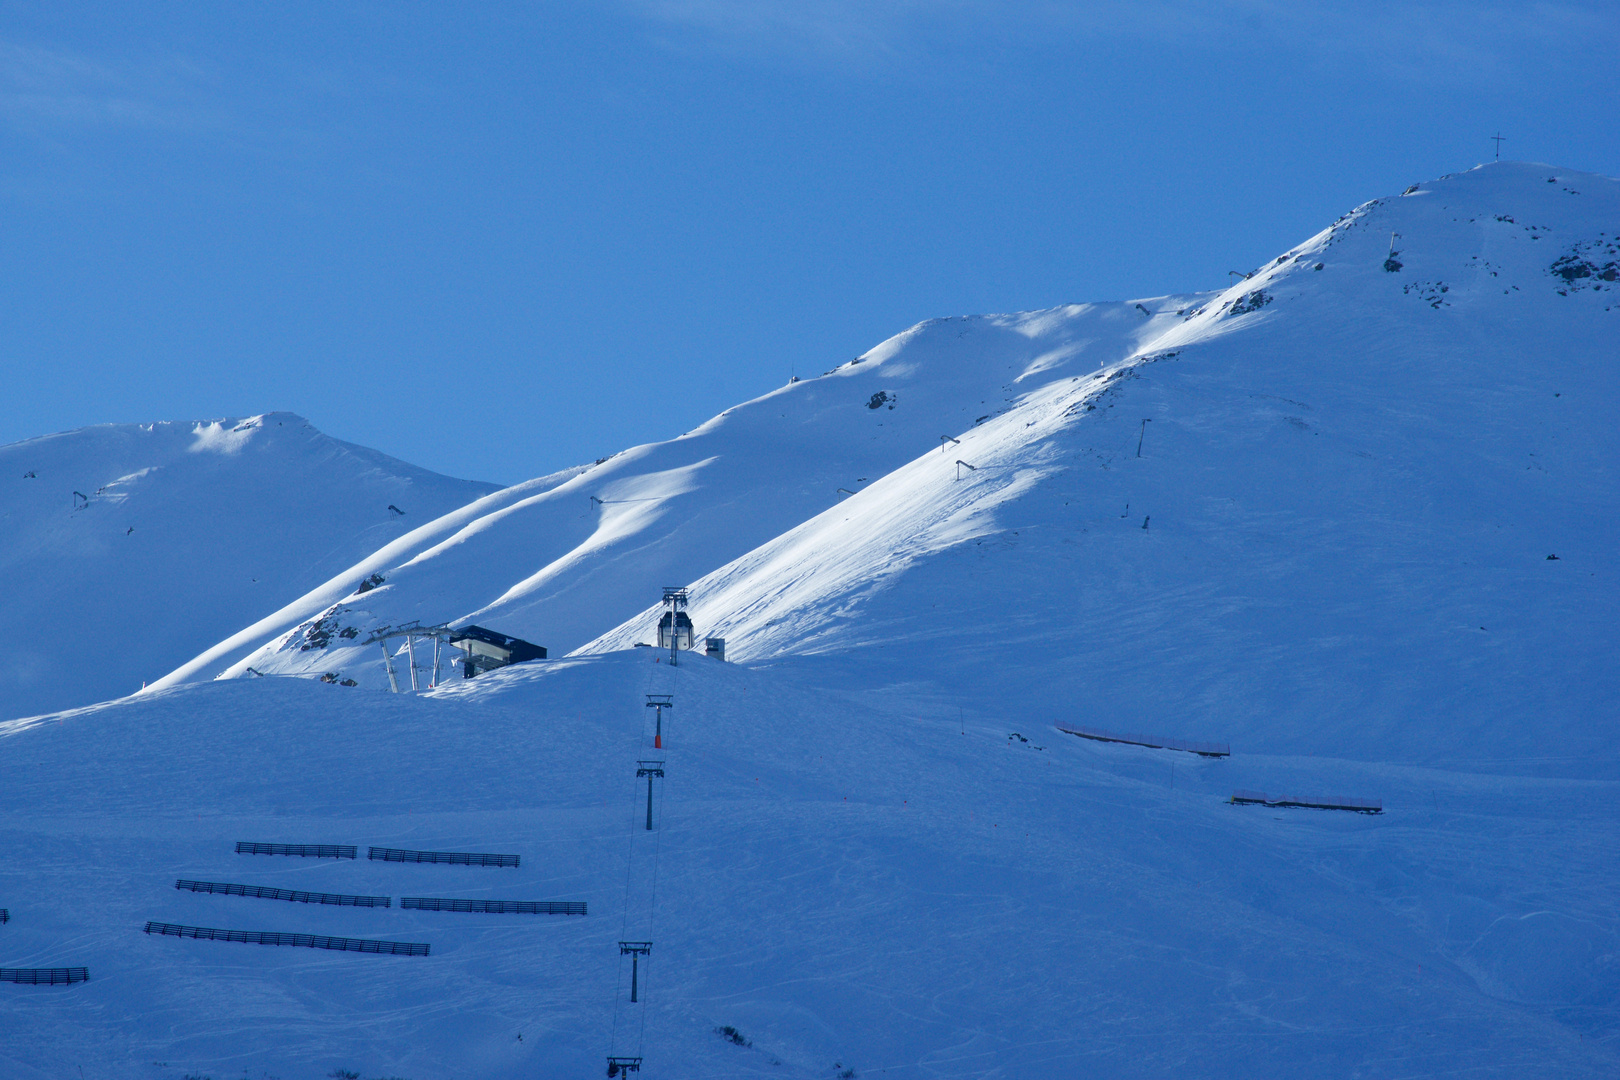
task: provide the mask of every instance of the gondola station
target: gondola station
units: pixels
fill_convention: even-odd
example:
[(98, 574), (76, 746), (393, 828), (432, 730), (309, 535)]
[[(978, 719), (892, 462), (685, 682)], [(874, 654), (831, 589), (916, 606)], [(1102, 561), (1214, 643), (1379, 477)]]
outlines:
[(474, 625), (469, 625), (450, 632), (450, 646), (460, 650), (466, 655), (461, 662), (464, 678), (472, 678), (478, 674), (513, 664), (547, 657), (547, 649), (527, 641)]

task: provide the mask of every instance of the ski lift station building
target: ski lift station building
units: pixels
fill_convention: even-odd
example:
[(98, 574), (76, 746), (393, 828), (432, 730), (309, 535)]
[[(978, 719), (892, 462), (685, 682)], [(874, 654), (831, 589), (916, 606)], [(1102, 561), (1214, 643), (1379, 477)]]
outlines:
[(462, 662), (464, 677), (470, 678), (479, 673), (530, 660), (547, 658), (547, 652), (545, 648), (526, 641), (474, 625), (470, 625), (451, 631), (449, 644), (453, 647), (462, 650), (466, 655)]

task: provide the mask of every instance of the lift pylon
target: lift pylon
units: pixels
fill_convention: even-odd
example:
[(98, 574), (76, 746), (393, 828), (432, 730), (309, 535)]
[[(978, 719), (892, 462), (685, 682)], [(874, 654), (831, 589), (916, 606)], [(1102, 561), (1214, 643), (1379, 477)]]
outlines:
[(638, 761), (637, 778), (646, 777), (648, 789), (646, 823), (646, 831), (651, 831), (653, 827), (653, 779), (666, 776), (663, 767), (664, 761), (659, 761)]
[(629, 1002), (634, 1003), (638, 1002), (638, 961), (640, 956), (645, 955), (650, 957), (651, 942), (635, 942), (619, 941), (621, 955), (632, 955), (632, 982)]
[(666, 708), (673, 709), (672, 695), (662, 694), (648, 694), (646, 706), (657, 709), (655, 732), (655, 748), (662, 748), (661, 739), (661, 731), (662, 711)]

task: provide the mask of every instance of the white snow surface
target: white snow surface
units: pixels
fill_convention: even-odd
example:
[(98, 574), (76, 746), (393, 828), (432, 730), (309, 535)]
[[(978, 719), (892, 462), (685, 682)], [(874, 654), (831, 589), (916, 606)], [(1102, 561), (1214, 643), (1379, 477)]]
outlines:
[(329, 437), (295, 414), (284, 413), (197, 422), (98, 426), (0, 445), (0, 619), (15, 631), (0, 663), (0, 719), (79, 706), (134, 692), (244, 624), (282, 606), (412, 528), (496, 489), (495, 485), (452, 479)]
[[(1616, 779), (1563, 780), (1270, 753), (1256, 744), (1225, 760), (1079, 741), (1038, 717), (972, 710), (902, 687), (862, 689), (847, 656), (810, 657), (763, 669), (691, 656), (673, 670), (650, 649), (524, 664), (416, 697), (274, 678), (194, 685), (38, 722), (4, 740), (5, 966), (89, 966), (90, 982), (62, 987), (0, 985), (0, 1075), (15, 1078), (245, 1076), (489, 1080), (600, 1075), (608, 1053), (644, 1056), (646, 1077), (961, 1077), (1363, 1076), (1610, 1077), (1617, 1071)], [(381, 956), (144, 935), (146, 920), (230, 930), (277, 931), (429, 944), (429, 957)], [(393, 898), (389, 909), (358, 909), (176, 891), (177, 878)], [(586, 901), (585, 918), (400, 910), (403, 897)], [(1380, 797), (1383, 816), (1229, 805), (1232, 788)], [(388, 864), (366, 859), (367, 846), (519, 854), (518, 869)], [(234, 855), (239, 841), (357, 844), (356, 861)], [(653, 941), (634, 1008), (616, 941)], [(637, 760), (666, 762), (648, 834)], [(644, 693), (674, 696), (658, 750)], [(715, 1033), (728, 1026), (752, 1044), (743, 1048)]]
[[(1041, 716), (1055, 700), (1074, 703), (1103, 726), (1265, 743), (1279, 750), (1410, 760), (1496, 756), (1612, 759), (1620, 615), (1614, 568), (1620, 512), (1620, 298), (1620, 183), (1531, 165), (1481, 167), (1363, 207), (1214, 299), (1116, 366), (1034, 388), (944, 452), (929, 451), (795, 529), (690, 584), (698, 631), (727, 639), (730, 658), (752, 661), (821, 652), (860, 652), (871, 680), (899, 670), (979, 702)], [(582, 651), (621, 648), (649, 633), (654, 606)], [(1571, 254), (1600, 273), (1568, 280), (1549, 268)], [(1399, 269), (1385, 269), (1393, 233)]]
[(1033, 314), (937, 320), (912, 328), (819, 378), (796, 382), (721, 414), (675, 440), (636, 447), (577, 472), (511, 489), (432, 525), (432, 546), (413, 545), (377, 555), (333, 578), (333, 587), (381, 573), (387, 584), (358, 596), (324, 587), (207, 652), (153, 685), (161, 689), (190, 679), (247, 674), (335, 674), (374, 687), (388, 684), (379, 648), (362, 646), (374, 630), (396, 626), (475, 623), (543, 645), (555, 655), (575, 650), (634, 615), (666, 585), (682, 585), (762, 545), (842, 499), (839, 488), (857, 492), (913, 459), (920, 449), (1013, 407), (1030, 392), (1122, 360), (1181, 320), (1178, 314), (1201, 297), (1163, 297), (1143, 302), (1075, 305)]
[[(2, 965), (88, 965), (91, 981), (71, 987), (0, 986), (0, 1076), (487, 1078), (587, 1076), (613, 1054), (643, 1056), (648, 1077), (1378, 1076), (1609, 1077), (1620, 1073), (1615, 719), (1617, 468), (1620, 183), (1543, 166), (1502, 163), (1369, 203), (1221, 294), (925, 323), (831, 373), (735, 408), (684, 437), (498, 493), (417, 529), (212, 649), (147, 695), (0, 726)], [(338, 634), (411, 621), (478, 623), (551, 646), (553, 657), (408, 695), (379, 693), (383, 665)], [(430, 943), (430, 957), (382, 956), (147, 936), (144, 921)], [(698, 633), (726, 636), (733, 664), (645, 649), (663, 584), (689, 584)], [(360, 909), (175, 891), (177, 877), (394, 898), (393, 908)], [(588, 901), (585, 918), (400, 910), (401, 896)], [(1227, 759), (1081, 740), (1053, 730), (1053, 721), (1233, 744)], [(396, 865), (366, 860), (365, 845), (521, 854), (520, 868)], [(1381, 816), (1231, 804), (1234, 789), (1381, 800)], [(359, 845), (357, 861), (234, 855), (236, 840)], [(632, 1007), (621, 940), (654, 942)], [(274, 674), (344, 673), (359, 689), (294, 678), (215, 679), (248, 668)], [(663, 760), (650, 833), (638, 760)], [(658, 749), (645, 694), (675, 696)]]

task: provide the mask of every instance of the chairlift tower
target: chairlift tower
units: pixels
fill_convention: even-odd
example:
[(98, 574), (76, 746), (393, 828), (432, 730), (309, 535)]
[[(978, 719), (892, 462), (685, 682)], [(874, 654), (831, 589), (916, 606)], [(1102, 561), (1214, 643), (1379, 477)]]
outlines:
[(619, 941), (620, 955), (632, 955), (632, 980), (630, 998), (630, 1003), (638, 1003), (638, 961), (640, 956), (645, 955), (650, 957), (651, 942), (639, 942)]
[(664, 761), (638, 760), (636, 777), (647, 777), (647, 798), (646, 831), (651, 831), (653, 827), (653, 782), (655, 778), (661, 779), (665, 777)]
[(434, 642), (432, 676), (428, 686), (429, 690), (439, 685), (442, 660), (442, 647), (450, 638), (452, 633), (447, 625), (424, 626), (414, 621), (396, 628), (386, 628), (373, 634), (363, 644), (380, 644), (391, 690), (398, 694), (401, 690), (389, 643), (401, 637), (405, 638), (411, 690), (416, 693), (421, 690), (418, 665), (414, 648), (416, 637), (432, 638)]
[(655, 708), (656, 712), (655, 727), (655, 748), (662, 749), (661, 738), (661, 731), (662, 711), (666, 708), (673, 709), (672, 695), (662, 694), (647, 694), (646, 707)]
[(610, 1056), (606, 1059), (608, 1063), (607, 1076), (611, 1078), (617, 1076), (621, 1073), (640, 1072), (643, 1058), (639, 1056)]
[(663, 591), (663, 603), (669, 608), (670, 626), (670, 665), (678, 665), (679, 629), (676, 613), (686, 609), (688, 598), (687, 589), (680, 587), (666, 587)]

